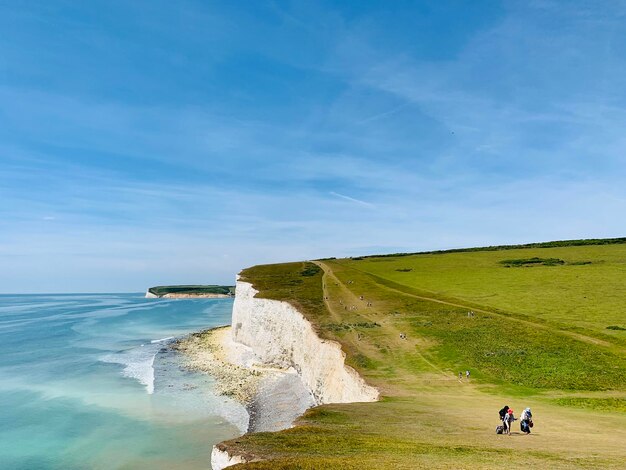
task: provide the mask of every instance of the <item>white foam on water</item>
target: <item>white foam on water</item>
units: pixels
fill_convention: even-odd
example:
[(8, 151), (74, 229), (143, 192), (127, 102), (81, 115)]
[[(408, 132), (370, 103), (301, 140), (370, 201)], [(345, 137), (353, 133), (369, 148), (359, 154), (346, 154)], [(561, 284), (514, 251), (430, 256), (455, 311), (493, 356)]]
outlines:
[(99, 359), (104, 362), (120, 364), (125, 366), (122, 372), (123, 376), (134, 379), (145, 386), (148, 394), (154, 394), (154, 360), (161, 346), (159, 342), (151, 342), (151, 344), (143, 344), (139, 347), (116, 353), (105, 355)]
[(150, 343), (152, 343), (152, 344), (164, 342), (169, 340), (174, 339), (174, 336), (164, 338), (155, 340), (151, 340)]
[(157, 356), (153, 366), (155, 373), (155, 393), (153, 399), (166, 399), (170, 408), (175, 407), (180, 411), (178, 415), (182, 417), (189, 415), (198, 418), (205, 416), (218, 417), (230, 424), (236, 426), (241, 434), (245, 433), (248, 427), (249, 417), (246, 407), (230, 397), (218, 395), (215, 389), (215, 379), (205, 374), (190, 371), (184, 367), (184, 358), (176, 351), (168, 348)]

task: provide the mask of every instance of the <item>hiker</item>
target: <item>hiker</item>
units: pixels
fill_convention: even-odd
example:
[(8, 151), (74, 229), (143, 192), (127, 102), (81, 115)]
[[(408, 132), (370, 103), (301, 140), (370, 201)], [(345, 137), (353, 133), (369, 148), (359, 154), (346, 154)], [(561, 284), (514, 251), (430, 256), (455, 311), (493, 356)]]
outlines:
[[(510, 406), (506, 405), (500, 410), (499, 411), (499, 418), (501, 422), (501, 424), (496, 427), (496, 434), (502, 434), (504, 433), (506, 428), (505, 429), (504, 419), (508, 412)], [(459, 378), (461, 378), (461, 373), (459, 373)]]
[(504, 433), (508, 435), (512, 434), (511, 433), (511, 427), (512, 423), (517, 419), (514, 417), (513, 410), (509, 408), (506, 415), (505, 416), (503, 421), (505, 428)]
[(508, 411), (510, 406), (506, 405), (499, 411), (499, 415), (500, 421), (504, 421), (504, 418)]
[(526, 408), (522, 413), (520, 417), (520, 427), (521, 431), (527, 434), (530, 434), (530, 428), (533, 427), (532, 414), (530, 408)]
[(459, 380), (462, 380), (462, 372), (459, 372)]
[(468, 370), (466, 370), (466, 379), (468, 379), (469, 381), (470, 375), (470, 371)]

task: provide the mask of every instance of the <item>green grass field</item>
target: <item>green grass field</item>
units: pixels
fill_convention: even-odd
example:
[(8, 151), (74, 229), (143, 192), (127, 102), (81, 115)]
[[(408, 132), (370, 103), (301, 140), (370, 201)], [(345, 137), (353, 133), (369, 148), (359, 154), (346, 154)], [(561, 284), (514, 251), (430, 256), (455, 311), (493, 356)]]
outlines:
[[(599, 246), (579, 246), (559, 248), (432, 254), (418, 255), (395, 258), (367, 258), (360, 261), (340, 260), (341, 265), (364, 271), (402, 285), (417, 289), (426, 294), (447, 299), (462, 299), (466, 302), (561, 324), (565, 327), (581, 327), (623, 339), (624, 335), (611, 333), (606, 327), (613, 325), (626, 327), (626, 313), (623, 299), (626, 276), (626, 244)], [(549, 266), (541, 265), (529, 265), (517, 267), (508, 267), (501, 261), (534, 258), (563, 260), (566, 264)]]
[[(517, 249), (479, 250), (396, 256), (330, 260), (253, 267), (242, 272), (244, 279), (254, 284), (262, 297), (288, 301), (300, 309), (315, 326), (320, 336), (341, 342), (349, 363), (383, 394), (381, 402), (324, 406), (308, 411), (295, 428), (277, 433), (250, 434), (225, 444), (229, 448), (263, 460), (242, 466), (246, 468), (495, 468), (504, 464), (534, 466), (538, 468), (624, 468), (626, 453), (626, 347), (626, 315), (626, 244), (611, 243)], [(522, 435), (517, 425), (512, 436), (496, 436), (497, 410), (507, 403), (518, 413), (527, 406), (532, 407), (536, 425), (531, 435)], [(471, 378), (458, 380), (459, 371), (471, 370)]]

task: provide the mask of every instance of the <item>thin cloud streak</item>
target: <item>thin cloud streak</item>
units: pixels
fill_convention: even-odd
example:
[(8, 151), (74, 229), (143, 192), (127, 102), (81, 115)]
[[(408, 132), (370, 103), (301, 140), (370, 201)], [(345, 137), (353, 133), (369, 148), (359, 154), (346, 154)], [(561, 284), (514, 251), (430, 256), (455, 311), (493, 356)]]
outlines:
[(332, 191), (329, 194), (348, 201), (367, 207), (371, 208), (375, 208), (376, 207), (372, 204), (365, 201), (361, 200), (348, 196)]

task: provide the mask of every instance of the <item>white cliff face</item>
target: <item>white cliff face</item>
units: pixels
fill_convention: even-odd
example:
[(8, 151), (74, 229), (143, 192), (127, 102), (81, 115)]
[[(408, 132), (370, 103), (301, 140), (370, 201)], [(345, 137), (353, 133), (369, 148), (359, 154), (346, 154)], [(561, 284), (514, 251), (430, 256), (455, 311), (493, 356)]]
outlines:
[(145, 298), (158, 298), (158, 296), (154, 294), (148, 290), (147, 289), (145, 296)]
[(211, 468), (214, 470), (221, 470), (227, 467), (242, 463), (246, 463), (247, 462), (243, 457), (235, 455), (231, 456), (226, 450), (222, 450), (217, 447), (219, 446), (213, 446), (211, 457)]
[(286, 368), (293, 367), (314, 396), (317, 404), (359, 402), (369, 402), (378, 400), (379, 393), (377, 389), (366, 384), (356, 371), (345, 364), (345, 356), (339, 344), (333, 341), (320, 339), (309, 322), (300, 312), (288, 303), (269, 299), (259, 299), (254, 297), (257, 292), (250, 283), (238, 281), (233, 309), (232, 326), (233, 340), (250, 347), (261, 361), (267, 364)]

